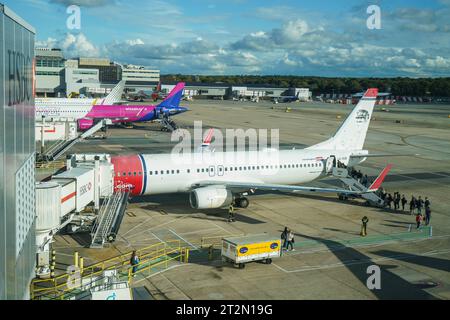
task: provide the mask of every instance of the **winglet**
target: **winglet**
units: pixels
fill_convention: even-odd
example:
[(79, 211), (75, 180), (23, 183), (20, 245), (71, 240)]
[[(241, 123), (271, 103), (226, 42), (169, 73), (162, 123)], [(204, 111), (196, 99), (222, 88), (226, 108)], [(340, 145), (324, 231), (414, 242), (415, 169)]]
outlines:
[(392, 164), (388, 164), (382, 171), (376, 179), (368, 189), (367, 191), (369, 192), (373, 192), (379, 189), (386, 176), (392, 167), (393, 166)]
[(214, 128), (210, 128), (207, 135), (206, 136), (203, 142), (202, 147), (209, 146), (211, 142), (214, 130)]

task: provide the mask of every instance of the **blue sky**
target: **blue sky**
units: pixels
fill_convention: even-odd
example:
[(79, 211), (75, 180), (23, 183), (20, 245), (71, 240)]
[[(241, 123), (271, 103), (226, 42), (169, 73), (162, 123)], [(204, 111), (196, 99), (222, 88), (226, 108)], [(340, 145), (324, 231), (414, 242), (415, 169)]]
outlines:
[[(408, 0), (322, 0), (260, 1), (248, 0), (193, 0), (175, 1), (151, 0), (0, 0), (33, 25), (37, 30), (37, 46), (61, 47), (67, 57), (87, 56), (96, 57), (107, 57), (117, 62), (139, 64), (160, 69), (162, 73), (209, 74), (277, 74), (335, 76), (398, 76), (427, 77), (450, 76), (450, 0), (418, 1)], [(66, 26), (67, 15), (66, 10), (71, 3), (79, 5), (81, 12), (81, 30), (69, 30)], [(377, 4), (381, 11), (381, 29), (369, 30), (366, 25), (368, 5)]]

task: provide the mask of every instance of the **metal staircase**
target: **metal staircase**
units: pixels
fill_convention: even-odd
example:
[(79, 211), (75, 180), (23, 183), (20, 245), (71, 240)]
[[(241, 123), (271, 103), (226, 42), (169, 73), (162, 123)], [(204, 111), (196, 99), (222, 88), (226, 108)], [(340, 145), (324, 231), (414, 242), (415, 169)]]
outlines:
[(362, 184), (357, 180), (350, 176), (347, 169), (343, 168), (333, 167), (331, 171), (332, 175), (340, 180), (348, 189), (353, 191), (358, 192), (360, 197), (368, 201), (369, 204), (379, 207), (384, 207), (385, 205), (383, 200), (374, 192), (369, 192), (367, 187)]
[(91, 236), (92, 241), (90, 247), (93, 248), (102, 248), (106, 241), (113, 242), (115, 239), (121, 224), (125, 210), (129, 194), (129, 190), (120, 190), (115, 192), (104, 200), (95, 223), (92, 229)]
[(177, 126), (176, 123), (167, 116), (160, 114), (159, 117), (159, 119), (161, 123), (163, 126), (163, 130), (171, 132), (177, 130)]

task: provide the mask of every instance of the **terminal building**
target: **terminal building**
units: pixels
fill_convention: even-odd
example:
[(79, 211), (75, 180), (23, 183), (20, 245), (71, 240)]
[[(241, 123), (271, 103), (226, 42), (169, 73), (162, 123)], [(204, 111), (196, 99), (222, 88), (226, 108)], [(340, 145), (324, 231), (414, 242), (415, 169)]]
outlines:
[[(0, 300), (8, 299), (12, 300), (29, 299), (30, 280), (34, 277), (36, 253), (35, 222), (35, 143), (33, 81), (33, 69), (35, 34), (34, 28), (4, 5), (0, 4), (0, 61), (5, 62), (0, 64)], [(49, 67), (59, 69), (59, 57), (47, 59), (56, 62)]]
[[(270, 100), (281, 99), (287, 96), (297, 96), (299, 101), (310, 101), (312, 97), (312, 94), (309, 88), (294, 88), (280, 87), (266, 86), (259, 84), (256, 85), (252, 84), (235, 86), (224, 83), (186, 83), (184, 94), (186, 96), (198, 99), (219, 99), (223, 100), (228, 99), (243, 99), (248, 100), (256, 98), (266, 100)], [(170, 92), (175, 87), (176, 83), (174, 82), (161, 84), (161, 91)]]
[(160, 70), (154, 69), (147, 69), (143, 66), (127, 65), (123, 65), (122, 70), (122, 80), (126, 80), (125, 90), (128, 92), (137, 92), (141, 90), (154, 90), (158, 84), (160, 80)]
[(64, 84), (64, 76), (65, 60), (61, 49), (36, 48), (35, 52), (36, 62), (36, 93), (38, 96), (57, 97), (64, 96), (65, 91)]
[(99, 80), (101, 84), (111, 84), (116, 85), (122, 78), (122, 70), (120, 65), (110, 61), (109, 59), (95, 58), (81, 58), (81, 56), (78, 60), (78, 67), (86, 69), (95, 69), (99, 71)]
[(83, 93), (83, 89), (86, 94), (86, 89), (94, 90), (100, 88), (99, 73), (99, 69), (81, 68), (74, 68), (66, 67), (65, 70), (65, 84), (66, 92), (68, 96), (74, 93)]

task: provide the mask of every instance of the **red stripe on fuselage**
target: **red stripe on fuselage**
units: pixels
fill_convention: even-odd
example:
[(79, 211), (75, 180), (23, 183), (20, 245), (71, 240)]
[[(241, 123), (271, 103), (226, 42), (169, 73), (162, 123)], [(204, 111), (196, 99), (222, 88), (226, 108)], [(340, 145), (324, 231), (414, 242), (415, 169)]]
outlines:
[(131, 195), (140, 195), (142, 190), (143, 184), (144, 175), (143, 168), (141, 160), (138, 155), (130, 155), (128, 156), (116, 156), (111, 158), (111, 162), (113, 163), (114, 167), (114, 187), (121, 185), (132, 185), (133, 187), (131, 191)]

